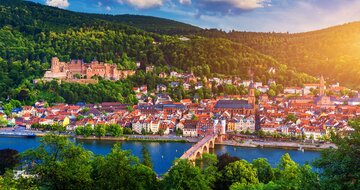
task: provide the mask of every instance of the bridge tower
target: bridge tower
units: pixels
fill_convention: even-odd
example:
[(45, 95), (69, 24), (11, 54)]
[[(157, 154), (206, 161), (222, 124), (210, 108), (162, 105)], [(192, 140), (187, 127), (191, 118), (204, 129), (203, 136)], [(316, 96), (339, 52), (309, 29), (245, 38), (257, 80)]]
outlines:
[(219, 121), (218, 119), (214, 119), (213, 129), (213, 133), (216, 134), (217, 132), (216, 127)]
[(221, 121), (221, 128), (222, 126), (220, 133), (220, 135), (225, 135), (226, 133), (226, 121), (227, 120), (223, 119)]

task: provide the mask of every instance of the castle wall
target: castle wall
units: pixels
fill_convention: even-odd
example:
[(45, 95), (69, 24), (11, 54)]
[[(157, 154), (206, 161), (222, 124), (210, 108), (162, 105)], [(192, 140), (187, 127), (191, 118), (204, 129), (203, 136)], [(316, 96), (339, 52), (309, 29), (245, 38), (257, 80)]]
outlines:
[(105, 79), (118, 80), (129, 76), (135, 74), (135, 71), (129, 70), (118, 70), (116, 65), (104, 63), (101, 63), (97, 61), (93, 61), (90, 63), (85, 63), (81, 60), (72, 60), (68, 63), (64, 62), (60, 62), (60, 61), (57, 57), (53, 57), (51, 63), (51, 71), (46, 71), (44, 78), (51, 79), (51, 78), (66, 79), (73, 79), (74, 74), (86, 75), (88, 80), (89, 79), (94, 76), (100, 76)]

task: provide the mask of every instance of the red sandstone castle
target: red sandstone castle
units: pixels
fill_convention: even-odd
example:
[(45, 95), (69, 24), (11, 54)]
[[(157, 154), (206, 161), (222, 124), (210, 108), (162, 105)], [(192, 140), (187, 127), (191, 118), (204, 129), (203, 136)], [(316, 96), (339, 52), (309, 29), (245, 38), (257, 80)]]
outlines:
[(72, 60), (69, 62), (61, 62), (57, 57), (53, 57), (51, 63), (51, 70), (46, 72), (44, 78), (46, 80), (58, 79), (63, 80), (72, 80), (76, 83), (76, 75), (81, 76), (81, 78), (90, 79), (94, 76), (100, 76), (105, 79), (112, 80), (117, 80), (125, 78), (134, 74), (136, 72), (132, 70), (118, 70), (116, 64), (112, 64), (104, 63), (97, 61), (93, 61), (90, 63), (84, 63), (83, 60)]

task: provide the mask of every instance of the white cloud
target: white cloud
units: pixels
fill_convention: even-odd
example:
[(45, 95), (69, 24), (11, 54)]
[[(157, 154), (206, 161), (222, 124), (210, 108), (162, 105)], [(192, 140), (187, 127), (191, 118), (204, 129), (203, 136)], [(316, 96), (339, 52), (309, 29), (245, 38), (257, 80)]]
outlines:
[(98, 3), (98, 7), (101, 7), (103, 5), (102, 2), (99, 1)]
[(266, 8), (238, 15), (226, 15), (221, 17), (214, 15), (202, 15), (198, 19), (190, 20), (192, 24), (200, 26), (204, 28), (216, 28), (226, 30), (228, 31), (233, 29), (243, 31), (266, 32), (291, 32), (291, 33), (312, 31), (348, 22), (360, 20), (360, 1), (342, 1), (332, 0), (337, 3), (332, 6), (320, 4), (316, 4), (311, 0), (300, 0), (289, 4), (279, 4), (273, 3), (271, 7), (264, 5)]
[(204, 0), (208, 2), (221, 3), (227, 3), (239, 9), (248, 10), (264, 7), (264, 3), (266, 3), (270, 1), (268, 0)]
[(111, 7), (110, 6), (106, 6), (105, 8), (107, 11), (111, 11)]
[(126, 3), (137, 8), (142, 9), (146, 9), (154, 7), (162, 6), (163, 4), (163, 0), (117, 0), (120, 4)]
[(68, 1), (69, 0), (45, 0), (46, 5), (52, 6), (60, 8), (66, 8), (70, 5)]
[(191, 0), (179, 0), (179, 3), (182, 4), (190, 5), (192, 3)]

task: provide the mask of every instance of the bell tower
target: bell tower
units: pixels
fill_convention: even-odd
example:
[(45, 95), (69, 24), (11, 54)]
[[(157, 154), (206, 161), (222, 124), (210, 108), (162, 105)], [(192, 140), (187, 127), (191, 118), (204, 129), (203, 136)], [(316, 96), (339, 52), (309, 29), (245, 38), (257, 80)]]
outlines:
[(254, 79), (254, 74), (251, 68), (248, 71), (248, 73), (251, 79), (251, 82), (248, 88), (248, 104), (252, 105), (252, 108), (254, 112), (255, 110), (255, 92), (254, 81), (253, 77)]
[(320, 87), (319, 91), (319, 95), (321, 96), (324, 96), (325, 94), (325, 82), (323, 76), (321, 76), (320, 81), (319, 89)]
[(255, 108), (255, 90), (253, 82), (251, 82), (250, 86), (249, 84), (248, 93), (248, 104), (252, 105), (254, 110)]

